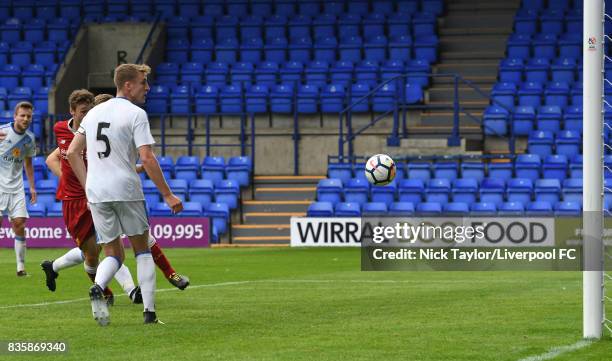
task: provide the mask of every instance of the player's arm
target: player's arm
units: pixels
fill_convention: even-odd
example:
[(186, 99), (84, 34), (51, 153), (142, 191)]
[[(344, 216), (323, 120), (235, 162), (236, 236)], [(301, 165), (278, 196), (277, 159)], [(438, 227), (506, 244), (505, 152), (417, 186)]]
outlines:
[(86, 145), (86, 138), (84, 133), (78, 132), (74, 137), (68, 149), (67, 153), (67, 157), (72, 169), (79, 181), (84, 190), (86, 187), (86, 177), (87, 173), (85, 164), (83, 159), (81, 155), (85, 149)]
[(47, 166), (55, 176), (60, 177), (61, 177), (61, 159), (60, 150), (58, 146), (52, 153), (50, 153), (46, 159), (46, 164)]
[(149, 177), (159, 190), (165, 201), (174, 213), (179, 213), (183, 208), (181, 200), (172, 193), (167, 183), (152, 149), (151, 145), (141, 145), (138, 149), (141, 162), (144, 169)]
[(36, 203), (37, 199), (37, 193), (35, 188), (35, 184), (34, 171), (31, 157), (25, 157), (24, 161), (25, 165), (26, 176), (28, 180), (31, 198), (30, 202), (33, 204)]

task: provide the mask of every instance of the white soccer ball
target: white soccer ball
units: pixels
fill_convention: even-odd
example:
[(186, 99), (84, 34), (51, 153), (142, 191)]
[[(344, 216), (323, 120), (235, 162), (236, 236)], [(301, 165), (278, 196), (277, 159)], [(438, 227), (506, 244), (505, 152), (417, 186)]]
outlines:
[(392, 158), (385, 154), (378, 154), (369, 158), (365, 166), (365, 175), (368, 181), (372, 184), (377, 186), (381, 186), (389, 184), (395, 178), (396, 172), (396, 167), (394, 162)]

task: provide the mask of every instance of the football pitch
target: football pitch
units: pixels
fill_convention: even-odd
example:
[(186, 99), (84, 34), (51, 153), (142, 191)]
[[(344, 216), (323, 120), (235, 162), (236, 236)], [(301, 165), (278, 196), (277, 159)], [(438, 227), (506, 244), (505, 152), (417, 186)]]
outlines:
[[(89, 282), (81, 266), (63, 271), (58, 279), (58, 289), (54, 294), (45, 289), (43, 273), (38, 265), (43, 259), (59, 257), (64, 249), (27, 250), (27, 268), (30, 278), (15, 277), (14, 252), (10, 249), (0, 249), (0, 341), (64, 341), (69, 345), (67, 354), (0, 354), (0, 359), (91, 360), (468, 360), (611, 360), (612, 341), (608, 335), (598, 343), (581, 342), (582, 312), (582, 275), (573, 272), (360, 272), (359, 249), (224, 248), (220, 249), (165, 249), (166, 253), (178, 272), (190, 276), (192, 284), (186, 291), (175, 290), (158, 271), (157, 312), (164, 325), (142, 325), (142, 305), (131, 305), (123, 294), (111, 309), (111, 326), (99, 327), (92, 318), (87, 293)], [(133, 256), (129, 253), (127, 263), (135, 278), (136, 272)], [(112, 289), (120, 294), (120, 286), (113, 280)]]

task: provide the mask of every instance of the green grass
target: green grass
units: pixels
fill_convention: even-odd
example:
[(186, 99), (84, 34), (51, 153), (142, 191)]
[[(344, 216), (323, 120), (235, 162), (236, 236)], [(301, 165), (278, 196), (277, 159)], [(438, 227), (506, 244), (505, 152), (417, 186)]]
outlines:
[[(193, 287), (182, 292), (173, 290), (158, 271), (158, 289), (167, 290), (157, 294), (157, 314), (166, 325), (142, 325), (142, 306), (130, 305), (126, 296), (119, 297), (111, 311), (111, 325), (102, 329), (92, 320), (88, 299), (69, 303), (9, 308), (5, 306), (87, 298), (88, 280), (81, 266), (63, 271), (58, 279), (58, 289), (54, 294), (47, 290), (38, 264), (42, 259), (58, 257), (63, 250), (27, 250), (27, 268), (32, 277), (19, 279), (15, 276), (13, 251), (4, 249), (0, 253), (0, 274), (4, 275), (0, 288), (0, 340), (68, 341), (70, 351), (67, 355), (55, 356), (20, 355), (14, 359), (103, 360), (401, 360), (514, 360), (547, 352), (553, 347), (573, 344), (581, 338), (581, 273), (566, 272), (360, 272), (359, 249), (334, 249), (242, 248), (244, 249), (165, 250), (177, 270), (190, 276)], [(602, 341), (577, 351), (561, 355), (554, 360), (609, 360), (612, 353), (612, 341), (607, 337)], [(127, 263), (135, 277), (133, 257), (129, 256)], [(119, 287), (115, 282), (111, 287), (119, 294)], [(0, 354), (0, 361), (8, 357)]]

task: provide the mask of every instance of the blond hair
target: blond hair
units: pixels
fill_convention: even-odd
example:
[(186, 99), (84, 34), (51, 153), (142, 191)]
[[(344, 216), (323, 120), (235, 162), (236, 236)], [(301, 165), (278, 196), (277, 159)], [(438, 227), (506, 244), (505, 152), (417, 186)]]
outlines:
[(18, 103), (17, 103), (14, 110), (14, 112), (15, 116), (20, 108), (21, 108), (33, 111), (34, 107), (33, 107), (32, 103), (31, 103), (27, 101), (23, 101)]
[(79, 89), (72, 92), (69, 97), (69, 104), (71, 110), (75, 110), (78, 105), (82, 104), (90, 106), (94, 103), (94, 96), (91, 92), (86, 89)]
[(114, 75), (114, 83), (118, 89), (122, 89), (126, 82), (134, 81), (138, 77), (140, 73), (144, 73), (145, 76), (151, 72), (151, 68), (147, 65), (143, 64), (121, 64), (115, 68)]
[(114, 98), (114, 96), (110, 94), (100, 94), (94, 97), (94, 106), (96, 106), (109, 100), (113, 98)]

